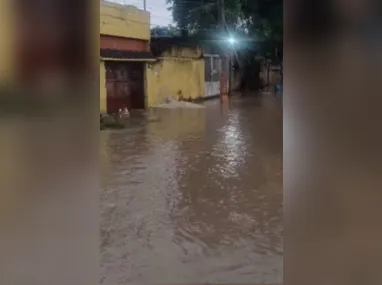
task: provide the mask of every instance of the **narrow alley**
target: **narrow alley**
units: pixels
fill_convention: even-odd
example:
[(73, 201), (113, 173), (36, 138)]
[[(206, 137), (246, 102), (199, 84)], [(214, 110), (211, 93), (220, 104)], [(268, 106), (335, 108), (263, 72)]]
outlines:
[(101, 284), (113, 285), (158, 284), (203, 284), (207, 283), (244, 284), (271, 284), (282, 283), (283, 262), (282, 225), (282, 102), (271, 94), (261, 96), (233, 97), (230, 102), (222, 105), (218, 98), (204, 102), (205, 109), (164, 110), (161, 114), (160, 121), (124, 130), (101, 132)]

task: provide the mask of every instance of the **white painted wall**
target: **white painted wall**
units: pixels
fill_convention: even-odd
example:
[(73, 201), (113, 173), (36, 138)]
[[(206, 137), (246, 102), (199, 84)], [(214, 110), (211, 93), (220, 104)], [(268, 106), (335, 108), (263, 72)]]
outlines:
[(205, 93), (204, 97), (206, 98), (219, 95), (220, 93), (220, 82), (205, 82)]
[[(205, 56), (204, 54), (205, 60), (206, 61), (210, 61), (211, 63), (211, 76), (212, 78), (212, 73), (219, 73), (219, 80), (217, 81), (205, 81), (205, 87), (204, 98), (206, 98), (220, 95), (220, 80), (221, 66), (215, 66), (214, 63), (213, 58), (220, 58), (220, 56), (218, 55), (210, 55), (206, 54)], [(217, 64), (221, 65), (221, 60), (219, 60)], [(229, 84), (229, 83), (230, 82), (226, 83)]]

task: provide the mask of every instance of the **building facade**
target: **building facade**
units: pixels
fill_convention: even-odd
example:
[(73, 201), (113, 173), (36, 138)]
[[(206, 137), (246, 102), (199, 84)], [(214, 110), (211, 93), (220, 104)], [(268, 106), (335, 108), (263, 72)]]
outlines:
[(162, 103), (168, 100), (189, 100), (203, 97), (204, 93), (204, 68), (203, 51), (198, 45), (186, 43), (181, 39), (175, 38), (152, 38), (151, 43), (151, 50), (157, 61), (148, 64), (147, 73), (147, 82), (148, 100), (149, 106)]
[(202, 49), (198, 45), (192, 44), (186, 44), (176, 39), (159, 39), (150, 37), (150, 14), (135, 7), (106, 2), (101, 2), (100, 11), (100, 112), (105, 113), (114, 113), (125, 107), (129, 109), (144, 109), (168, 100), (195, 99), (204, 96), (205, 86), (205, 69)]
[(146, 76), (146, 72), (147, 62), (155, 60), (151, 54), (149, 45), (150, 41), (150, 14), (133, 6), (126, 6), (104, 1), (100, 6), (100, 111), (104, 113), (115, 113), (120, 109), (125, 107), (129, 109), (143, 109), (147, 107)]

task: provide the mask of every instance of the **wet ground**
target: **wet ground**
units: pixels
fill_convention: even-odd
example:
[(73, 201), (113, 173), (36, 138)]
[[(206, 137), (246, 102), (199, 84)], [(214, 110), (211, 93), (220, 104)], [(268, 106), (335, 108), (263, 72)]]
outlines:
[(160, 111), (160, 121), (122, 131), (101, 131), (101, 156), (102, 176), (101, 203), (101, 283), (109, 285), (124, 284), (204, 284), (208, 283), (241, 284), (273, 284), (282, 283), (283, 260), (282, 235), (282, 102), (271, 95), (259, 97), (236, 97), (222, 105), (218, 99), (205, 102), (206, 109), (170, 110)]

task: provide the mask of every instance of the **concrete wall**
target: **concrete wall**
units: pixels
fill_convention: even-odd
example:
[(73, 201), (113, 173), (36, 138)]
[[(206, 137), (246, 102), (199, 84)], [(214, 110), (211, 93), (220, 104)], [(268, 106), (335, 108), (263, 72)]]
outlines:
[[(109, 48), (128, 50), (148, 50), (148, 42), (150, 39), (150, 14), (133, 6), (129, 6), (121, 5), (104, 1), (101, 1), (100, 6), (100, 35), (104, 35), (104, 37), (100, 38), (101, 46)], [(100, 63), (100, 112), (102, 113), (107, 111), (107, 100), (106, 77), (105, 65), (102, 60)]]
[(106, 80), (106, 73), (104, 61), (100, 61), (100, 112), (102, 113), (106, 113), (107, 111), (107, 99)]
[(201, 48), (193, 46), (188, 47), (186, 46), (173, 46), (173, 47), (163, 52), (160, 56), (162, 58), (180, 58), (197, 59), (201, 59), (203, 55), (203, 52)]
[(146, 83), (147, 107), (163, 103), (167, 99), (179, 100), (180, 98), (189, 99), (189, 98), (194, 99), (204, 96), (204, 59), (176, 58), (163, 58), (154, 63), (148, 63), (146, 70)]
[(12, 17), (15, 13), (12, 12), (12, 8), (11, 1), (0, 1), (0, 33), (2, 37), (2, 40), (0, 40), (0, 86), (5, 82), (10, 81), (14, 78), (14, 60), (15, 58), (13, 44), (14, 37), (13, 39), (14, 32), (13, 30), (14, 26), (12, 22)]
[(100, 48), (103, 49), (109, 49), (126, 51), (127, 50), (131, 51), (148, 52), (150, 48), (149, 46), (149, 42), (148, 40), (144, 40), (128, 38), (124, 38), (106, 35), (101, 35), (100, 38)]
[(163, 103), (167, 99), (178, 100), (182, 98), (185, 99), (194, 99), (202, 97), (204, 94), (204, 75), (205, 69), (202, 49), (194, 46), (179, 46), (175, 45), (167, 49), (160, 54), (157, 61), (153, 63), (147, 63), (146, 68), (146, 92), (147, 106), (150, 107), (154, 105)]
[(150, 14), (133, 6), (126, 6), (112, 3), (104, 1), (102, 1), (100, 7), (100, 34), (107, 35), (122, 37), (139, 39), (144, 40), (150, 40)]

